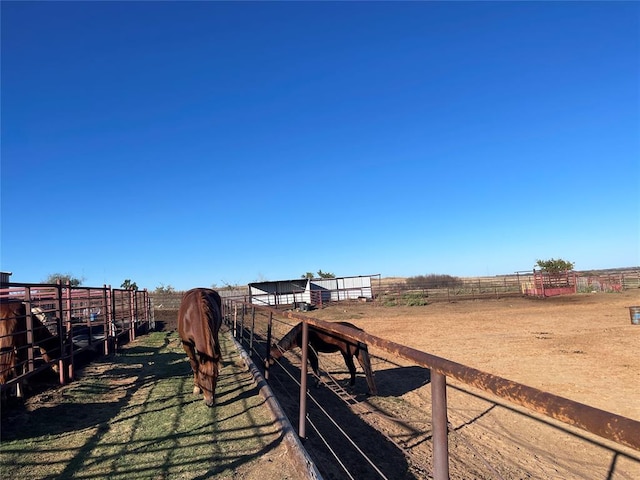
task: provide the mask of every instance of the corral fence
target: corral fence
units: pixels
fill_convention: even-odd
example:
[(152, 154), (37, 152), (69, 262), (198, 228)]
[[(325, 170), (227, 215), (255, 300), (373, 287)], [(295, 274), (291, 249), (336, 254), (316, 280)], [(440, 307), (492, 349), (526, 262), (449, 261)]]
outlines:
[[(549, 296), (558, 290), (544, 289), (545, 279), (541, 276), (543, 282), (538, 295), (534, 288), (536, 284), (536, 271), (520, 271), (513, 274), (488, 277), (456, 278), (449, 284), (436, 284), (428, 282), (410, 282), (406, 280), (391, 282), (377, 276), (371, 276), (371, 285), (365, 289), (358, 287), (326, 288), (322, 290), (312, 290), (307, 296), (303, 290), (298, 291), (292, 290), (287, 296), (280, 292), (262, 297), (250, 296), (249, 286), (235, 286), (216, 289), (222, 298), (282, 309), (288, 309), (292, 306), (300, 308), (321, 308), (336, 302), (349, 301), (373, 302), (381, 305), (390, 306), (402, 305), (409, 306), (426, 305), (433, 302), (444, 301), (453, 302), (467, 300), (516, 297), (524, 295)], [(640, 288), (640, 266), (625, 269), (573, 272), (569, 285), (571, 289), (570, 293), (611, 292)], [(156, 310), (178, 310), (184, 292), (180, 291), (149, 293)], [(552, 287), (557, 280), (550, 279), (546, 282), (547, 287)]]
[[(135, 339), (137, 335), (154, 328), (153, 310), (149, 293), (145, 290), (134, 290), (114, 289), (108, 286), (98, 287), (88, 287), (57, 284), (3, 283), (0, 289), (0, 302), (23, 302), (26, 308), (25, 329), (1, 337), (4, 344), (18, 345), (16, 353), (19, 360), (15, 367), (12, 377), (1, 388), (3, 393), (12, 386), (20, 387), (29, 377), (51, 367), (58, 370), (60, 384), (73, 380), (75, 361), (80, 353), (88, 350), (108, 354), (116, 349), (119, 344)], [(60, 358), (46, 362), (40, 353), (40, 349), (34, 340), (34, 328), (45, 328), (59, 340)], [(27, 339), (26, 344), (17, 341), (18, 336)], [(22, 388), (17, 388), (19, 396)]]
[(447, 378), (451, 378), (471, 387), (492, 394), (508, 403), (517, 405), (624, 446), (640, 451), (640, 422), (635, 420), (605, 411), (512, 381), (418, 350), (336, 323), (323, 321), (291, 310), (287, 311), (226, 299), (224, 303), (224, 318), (234, 335), (239, 342), (259, 364), (265, 366), (265, 377), (269, 379), (269, 346), (281, 339), (286, 330), (282, 330), (283, 326), (290, 327), (286, 320), (302, 321), (302, 351), (300, 367), (298, 432), (301, 438), (305, 439), (307, 424), (307, 357), (308, 327), (312, 326), (348, 339), (356, 343), (360, 342), (416, 365), (430, 369), (432, 422), (432, 473), (435, 480), (449, 479), (449, 466), (447, 396)]
[(456, 278), (448, 283), (440, 284), (402, 281), (390, 283), (380, 282), (372, 282), (375, 301), (387, 306), (404, 305), (408, 306), (425, 305), (432, 302), (443, 301), (456, 302), (454, 301), (494, 298), (503, 298), (526, 295), (543, 297), (569, 293), (612, 292), (640, 288), (640, 266), (625, 269), (568, 272), (554, 276), (537, 270), (517, 272), (513, 274), (490, 277)]
[[(180, 306), (184, 292), (182, 291), (163, 292), (151, 291), (149, 294), (155, 310), (178, 310)], [(248, 291), (247, 287), (239, 287), (218, 289), (214, 288), (220, 295), (223, 298), (238, 300), (242, 300), (246, 299), (248, 295)]]

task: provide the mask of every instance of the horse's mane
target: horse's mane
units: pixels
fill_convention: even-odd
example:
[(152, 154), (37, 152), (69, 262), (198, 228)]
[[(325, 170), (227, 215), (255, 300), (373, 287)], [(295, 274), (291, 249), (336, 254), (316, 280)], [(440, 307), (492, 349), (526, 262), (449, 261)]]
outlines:
[[(207, 296), (205, 292), (199, 292), (198, 298), (199, 308), (201, 312), (201, 318), (211, 318), (214, 313), (212, 310), (212, 306), (208, 296)], [(207, 321), (207, 327), (211, 332), (211, 324)]]
[(220, 355), (220, 345), (215, 340), (217, 338), (215, 322), (220, 321), (222, 315), (221, 300), (219, 294), (215, 291), (211, 289), (201, 289), (198, 293), (198, 303), (201, 315), (201, 318), (210, 318), (215, 319), (214, 322), (206, 322), (206, 327), (208, 330), (208, 337), (214, 340), (213, 351), (214, 355), (212, 358), (216, 362)]

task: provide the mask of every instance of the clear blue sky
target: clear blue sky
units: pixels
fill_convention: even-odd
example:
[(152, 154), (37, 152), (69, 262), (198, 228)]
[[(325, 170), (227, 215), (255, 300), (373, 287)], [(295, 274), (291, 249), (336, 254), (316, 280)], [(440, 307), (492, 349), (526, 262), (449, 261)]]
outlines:
[(412, 276), (436, 273), (460, 276), (494, 275), (532, 269), (537, 259), (564, 258), (580, 270), (640, 265), (640, 3), (636, 2), (236, 2), (2, 2), (1, 86), (1, 270), (13, 272), (12, 281), (40, 282), (53, 273), (69, 273), (91, 286), (134, 280), (141, 289), (170, 285), (177, 289), (295, 278), (318, 269), (340, 275)]

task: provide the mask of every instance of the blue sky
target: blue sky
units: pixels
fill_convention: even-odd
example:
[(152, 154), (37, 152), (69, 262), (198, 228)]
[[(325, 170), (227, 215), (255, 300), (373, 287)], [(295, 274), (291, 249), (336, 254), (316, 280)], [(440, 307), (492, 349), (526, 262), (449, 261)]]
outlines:
[(294, 278), (320, 270), (340, 275), (412, 276), (436, 273), (460, 276), (494, 275), (532, 269), (537, 259), (564, 258), (580, 270), (640, 265), (640, 3), (626, 2), (17, 2), (1, 2), (1, 267), (16, 282), (40, 282), (53, 273), (69, 273), (91, 286), (134, 280), (141, 289), (170, 285), (178, 289)]

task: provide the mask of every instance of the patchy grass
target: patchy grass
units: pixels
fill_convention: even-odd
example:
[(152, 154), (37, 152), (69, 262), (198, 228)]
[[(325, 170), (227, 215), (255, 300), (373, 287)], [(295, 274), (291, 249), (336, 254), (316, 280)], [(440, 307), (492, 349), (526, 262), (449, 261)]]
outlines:
[(63, 478), (156, 479), (219, 478), (257, 478), (272, 469), (276, 478), (287, 478), (286, 472), (296, 471), (289, 463), (279, 426), (274, 423), (261, 395), (227, 334), (220, 336), (224, 355), (214, 408), (207, 408), (201, 398), (192, 395), (193, 381), (188, 362), (175, 332), (155, 332), (138, 339), (116, 356), (103, 357), (87, 367), (78, 381), (31, 398), (22, 406), (3, 412), (0, 452), (0, 477), (38, 479)]

